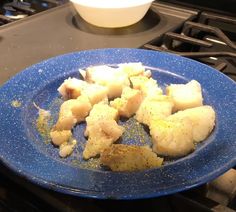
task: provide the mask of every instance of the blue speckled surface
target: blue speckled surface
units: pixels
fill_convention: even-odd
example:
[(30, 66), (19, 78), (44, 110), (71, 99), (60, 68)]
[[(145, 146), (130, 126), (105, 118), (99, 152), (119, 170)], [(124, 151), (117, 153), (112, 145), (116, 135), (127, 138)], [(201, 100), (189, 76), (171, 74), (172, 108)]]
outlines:
[[(74, 195), (101, 198), (130, 199), (155, 197), (181, 191), (202, 184), (215, 178), (236, 164), (236, 83), (210, 67), (188, 59), (173, 55), (146, 50), (134, 49), (102, 49), (68, 54), (47, 60), (28, 68), (17, 75), (0, 88), (0, 142), (0, 158), (3, 163), (20, 175), (35, 183), (47, 188)], [(181, 83), (194, 79), (199, 81), (203, 87), (204, 103), (212, 105), (217, 112), (217, 122), (215, 130), (205, 142), (198, 146), (196, 151), (185, 157), (170, 163), (160, 168), (137, 172), (127, 173), (119, 173), (82, 167), (73, 165), (72, 160), (81, 159), (80, 150), (83, 145), (82, 126), (75, 130), (75, 136), (82, 143), (72, 157), (64, 160), (58, 157), (57, 150), (50, 144), (46, 144), (35, 128), (35, 122), (37, 115), (37, 110), (33, 106), (33, 102), (43, 108), (57, 110), (58, 106), (51, 103), (59, 97), (56, 89), (67, 76), (79, 76), (77, 70), (92, 65), (125, 63), (123, 62), (141, 62), (152, 70), (153, 76), (163, 86), (170, 83)], [(13, 107), (11, 102), (16, 100), (21, 103), (20, 107)], [(133, 141), (129, 137), (128, 143)]]

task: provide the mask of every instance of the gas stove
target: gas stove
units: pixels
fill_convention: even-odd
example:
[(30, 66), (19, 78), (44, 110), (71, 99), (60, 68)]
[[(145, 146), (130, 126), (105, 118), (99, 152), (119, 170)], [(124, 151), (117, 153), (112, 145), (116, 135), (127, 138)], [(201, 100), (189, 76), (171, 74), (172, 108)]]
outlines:
[[(169, 52), (194, 59), (211, 66), (217, 69), (236, 81), (236, 30), (235, 4), (234, 0), (229, 0), (227, 4), (220, 0), (216, 3), (209, 1), (194, 1), (189, 0), (179, 1), (172, 0), (155, 1), (146, 15), (140, 22), (129, 27), (110, 29), (95, 27), (85, 22), (76, 12), (71, 4), (66, 0), (10, 0), (0, 2), (0, 45), (2, 53), (0, 59), (0, 85), (19, 72), (29, 66), (48, 58), (71, 52), (99, 48), (113, 48), (120, 47), (149, 49)], [(232, 169), (213, 181), (191, 190), (164, 197), (142, 200), (118, 202), (113, 200), (102, 201), (98, 200), (77, 198), (44, 189), (32, 184), (17, 176), (2, 165), (0, 179), (0, 208), (11, 210), (25, 210), (42, 211), (50, 209), (64, 211), (86, 211), (90, 210), (99, 211), (142, 209), (153, 211), (159, 210), (166, 211), (231, 211), (236, 210), (236, 170)], [(232, 7), (226, 6), (231, 3)]]

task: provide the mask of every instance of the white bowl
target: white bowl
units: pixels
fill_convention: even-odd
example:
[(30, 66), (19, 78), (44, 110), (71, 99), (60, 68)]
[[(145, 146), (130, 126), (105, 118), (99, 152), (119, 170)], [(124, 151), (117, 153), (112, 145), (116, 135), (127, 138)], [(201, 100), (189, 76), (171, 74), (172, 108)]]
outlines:
[(150, 7), (153, 0), (70, 0), (81, 17), (86, 21), (91, 24), (101, 27), (112, 28), (123, 27), (131, 25), (136, 23), (142, 19)]

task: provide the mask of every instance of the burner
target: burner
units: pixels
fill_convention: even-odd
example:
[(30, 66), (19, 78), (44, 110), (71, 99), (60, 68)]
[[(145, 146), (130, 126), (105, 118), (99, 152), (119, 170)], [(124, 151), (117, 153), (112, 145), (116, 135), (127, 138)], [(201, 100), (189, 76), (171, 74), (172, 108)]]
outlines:
[(2, 1), (4, 2), (0, 4), (0, 26), (11, 22), (14, 21), (22, 19), (26, 17), (40, 12), (57, 6), (65, 3), (69, 1), (67, 0), (19, 0), (14, 0), (10, 2), (8, 1)]
[[(10, 14), (14, 13), (13, 14), (17, 12), (17, 13), (21, 13), (21, 12), (25, 14), (26, 15), (31, 15), (35, 13), (35, 10), (31, 8), (31, 4), (27, 2), (15, 0), (13, 2), (4, 4), (3, 9), (5, 9), (6, 12), (5, 13), (6, 17), (7, 15), (8, 17), (10, 12)], [(12, 15), (10, 15), (10, 16), (14, 16)]]
[[(0, 86), (14, 75), (29, 66), (45, 59), (70, 52), (100, 48), (143, 48), (171, 51), (192, 58), (210, 65), (236, 80), (236, 60), (234, 56), (236, 52), (234, 48), (236, 39), (236, 18), (221, 16), (187, 8), (183, 8), (176, 4), (164, 4), (160, 1), (153, 3), (151, 9), (141, 21), (131, 26), (117, 29), (100, 28), (87, 23), (77, 14), (71, 4), (56, 7), (69, 1), (67, 0), (1, 0), (0, 5), (0, 21), (1, 29), (0, 42), (2, 52), (0, 66), (1, 73)], [(62, 211), (126, 211), (132, 209), (138, 209), (152, 211), (193, 211), (231, 211), (236, 210), (236, 197), (235, 188), (236, 170), (231, 171), (218, 179), (193, 189), (168, 196), (144, 200), (126, 201), (102, 201), (75, 197), (48, 190), (32, 184), (26, 180), (1, 167), (0, 186), (0, 211), (5, 206), (6, 210), (19, 211), (45, 211), (49, 210)], [(16, 18), (21, 18), (21, 14), (27, 18), (17, 22)], [(219, 27), (222, 33), (218, 29), (215, 34), (211, 28)], [(33, 15), (42, 11), (46, 11), (36, 16)], [(217, 5), (213, 1), (203, 1)], [(230, 9), (235, 9), (229, 2)], [(224, 32), (223, 40), (221, 34)], [(13, 22), (15, 24), (7, 24)], [(19, 189), (18, 185), (22, 185)]]
[(72, 20), (73, 25), (80, 30), (86, 32), (94, 34), (107, 35), (116, 35), (118, 36), (123, 35), (136, 34), (134, 33), (144, 32), (158, 25), (160, 21), (160, 17), (159, 16), (156, 12), (151, 9), (150, 9), (144, 17), (144, 18), (137, 23), (130, 26), (119, 28), (104, 28), (95, 26), (88, 23), (84, 20), (78, 15), (75, 15)]

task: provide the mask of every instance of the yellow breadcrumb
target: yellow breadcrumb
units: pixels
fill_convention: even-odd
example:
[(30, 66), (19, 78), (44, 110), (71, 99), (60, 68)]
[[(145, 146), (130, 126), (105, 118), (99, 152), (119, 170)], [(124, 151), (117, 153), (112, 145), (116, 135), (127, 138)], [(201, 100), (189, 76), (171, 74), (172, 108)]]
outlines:
[(114, 144), (104, 150), (101, 154), (100, 160), (103, 165), (110, 167), (112, 171), (134, 171), (147, 169), (151, 168), (160, 167), (163, 161), (163, 158), (157, 157), (157, 155), (153, 152), (151, 148), (147, 146), (138, 146), (132, 145), (118, 144)]

